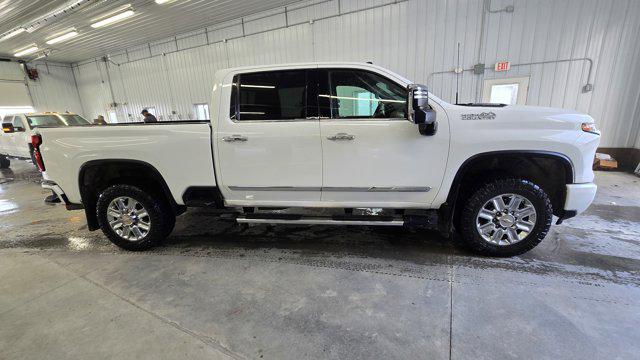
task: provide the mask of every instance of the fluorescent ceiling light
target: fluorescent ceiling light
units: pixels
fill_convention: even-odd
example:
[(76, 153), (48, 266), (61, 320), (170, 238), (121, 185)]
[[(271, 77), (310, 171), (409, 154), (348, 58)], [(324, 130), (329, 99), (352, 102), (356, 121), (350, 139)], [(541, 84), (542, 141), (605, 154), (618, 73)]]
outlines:
[(15, 36), (27, 30), (23, 29), (25, 28), (20, 28), (11, 32), (10, 32), (1, 38), (0, 37), (0, 41), (6, 40)]
[(14, 54), (15, 57), (19, 57), (37, 52), (40, 49), (36, 46), (34, 45), (27, 48), (23, 49), (19, 51)]
[(154, 1), (158, 4), (162, 4), (167, 3), (172, 1), (174, 0), (156, 0)]
[(91, 24), (91, 27), (96, 28), (103, 27), (122, 20), (132, 16), (135, 14), (133, 10), (128, 10), (123, 12), (104, 19)]
[(77, 31), (73, 30), (71, 31), (66, 33), (58, 36), (46, 41), (47, 44), (55, 44), (70, 39), (80, 34)]

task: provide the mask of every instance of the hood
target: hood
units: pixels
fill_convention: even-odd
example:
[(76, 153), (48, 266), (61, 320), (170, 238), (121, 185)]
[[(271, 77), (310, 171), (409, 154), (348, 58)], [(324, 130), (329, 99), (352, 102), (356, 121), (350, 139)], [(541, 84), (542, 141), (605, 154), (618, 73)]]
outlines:
[(518, 127), (534, 127), (538, 128), (542, 126), (550, 128), (574, 128), (579, 129), (582, 123), (593, 123), (594, 119), (590, 116), (574, 110), (558, 108), (531, 106), (480, 104), (474, 104), (470, 105), (454, 105), (456, 111), (460, 113), (460, 119), (470, 121), (490, 120), (500, 123), (509, 124)]

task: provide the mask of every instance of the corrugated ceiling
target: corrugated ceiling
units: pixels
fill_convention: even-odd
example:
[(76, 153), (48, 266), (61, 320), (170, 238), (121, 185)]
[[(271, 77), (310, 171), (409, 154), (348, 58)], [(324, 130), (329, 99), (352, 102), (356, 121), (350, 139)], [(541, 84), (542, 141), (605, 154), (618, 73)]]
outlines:
[[(53, 61), (68, 62), (75, 62), (107, 54), (128, 47), (169, 37), (178, 34), (218, 24), (262, 11), (285, 6), (300, 0), (174, 0), (162, 5), (157, 4), (152, 0), (87, 0), (84, 4), (45, 22), (41, 21), (40, 27), (31, 32), (24, 32), (14, 37), (0, 42), (0, 57), (10, 57), (18, 50), (34, 43), (40, 47), (51, 51), (48, 58)], [(67, 0), (0, 0), (0, 35), (17, 28), (28, 26), (55, 10), (74, 2)], [(135, 16), (113, 25), (98, 29), (90, 28), (91, 19), (130, 3), (135, 9)], [(50, 45), (44, 42), (54, 34), (59, 33), (75, 26), (80, 35), (66, 42)]]

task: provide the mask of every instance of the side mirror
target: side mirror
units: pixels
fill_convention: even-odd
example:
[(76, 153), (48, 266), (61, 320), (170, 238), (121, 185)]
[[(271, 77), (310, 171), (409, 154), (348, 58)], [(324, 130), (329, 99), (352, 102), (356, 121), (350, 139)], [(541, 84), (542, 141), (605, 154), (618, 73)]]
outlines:
[(435, 134), (437, 130), (436, 112), (433, 109), (429, 104), (428, 90), (427, 90), (426, 86), (418, 84), (411, 84), (407, 86), (408, 94), (408, 120), (417, 125), (421, 134), (427, 136), (431, 136)]
[(6, 123), (8, 124), (2, 124), (2, 131), (5, 133), (13, 133), (16, 131), (11, 123)]

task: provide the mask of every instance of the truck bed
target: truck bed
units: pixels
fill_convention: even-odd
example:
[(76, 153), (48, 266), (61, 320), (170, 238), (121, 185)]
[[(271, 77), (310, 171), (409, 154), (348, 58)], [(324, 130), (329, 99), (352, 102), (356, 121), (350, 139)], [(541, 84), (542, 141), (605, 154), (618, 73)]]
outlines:
[(40, 148), (46, 169), (43, 175), (45, 180), (54, 179), (68, 197), (70, 202), (81, 203), (81, 196), (78, 189), (78, 179), (83, 167), (89, 164), (103, 161), (118, 160), (134, 162), (143, 162), (150, 165), (162, 174), (177, 204), (183, 204), (182, 196), (188, 187), (197, 186), (216, 186), (211, 143), (211, 127), (209, 121), (168, 121), (155, 123), (129, 123), (106, 125), (95, 125), (79, 127), (53, 128), (41, 127), (36, 130), (42, 137), (42, 144)]

